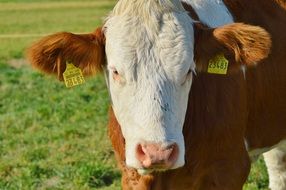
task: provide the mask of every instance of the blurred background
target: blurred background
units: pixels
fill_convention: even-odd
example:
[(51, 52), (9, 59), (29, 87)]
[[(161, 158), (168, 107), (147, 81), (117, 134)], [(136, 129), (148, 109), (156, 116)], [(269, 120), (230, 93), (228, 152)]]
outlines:
[[(68, 90), (62, 82), (57, 81), (55, 77), (45, 76), (32, 69), (25, 59), (25, 50), (29, 45), (43, 36), (60, 31), (67, 31), (75, 33), (85, 33), (92, 32), (96, 27), (101, 25), (103, 20), (115, 4), (117, 0), (0, 0), (0, 186), (0, 190), (37, 189), (90, 189), (113, 190), (120, 189), (120, 173), (116, 166), (112, 149), (107, 134), (107, 114), (109, 103), (108, 93), (102, 76), (98, 76), (87, 79), (85, 84)], [(252, 168), (252, 172), (243, 190), (267, 190), (268, 179), (264, 163), (261, 157)]]

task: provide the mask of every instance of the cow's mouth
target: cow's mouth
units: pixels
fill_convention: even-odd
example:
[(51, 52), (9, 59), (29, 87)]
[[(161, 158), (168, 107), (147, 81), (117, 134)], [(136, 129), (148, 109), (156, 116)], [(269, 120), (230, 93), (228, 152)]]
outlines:
[(152, 173), (154, 171), (151, 169), (138, 169), (137, 172), (141, 175), (147, 175)]
[(146, 175), (151, 174), (155, 172), (162, 172), (166, 171), (166, 169), (158, 168), (147, 169), (141, 168), (143, 169), (138, 169), (137, 172), (141, 175)]

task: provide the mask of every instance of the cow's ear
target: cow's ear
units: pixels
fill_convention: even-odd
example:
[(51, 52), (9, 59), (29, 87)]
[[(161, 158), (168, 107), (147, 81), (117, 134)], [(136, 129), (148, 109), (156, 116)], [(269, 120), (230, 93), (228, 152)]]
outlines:
[(55, 34), (45, 37), (32, 45), (27, 51), (27, 57), (31, 64), (36, 68), (46, 73), (51, 74), (56, 74), (59, 80), (63, 80), (63, 73), (66, 68), (66, 62), (72, 63), (81, 69), (84, 75), (91, 75), (101, 71), (102, 67), (105, 63), (105, 38), (101, 28), (98, 28), (95, 32), (88, 34), (75, 34), (64, 32)]
[(228, 66), (230, 72), (237, 71), (243, 65), (249, 66), (254, 65), (260, 61), (268, 57), (271, 47), (271, 38), (269, 33), (264, 29), (260, 27), (256, 26), (248, 25), (240, 23), (235, 23), (216, 28), (207, 28), (199, 24), (195, 24), (195, 59), (198, 71), (201, 72), (207, 71), (211, 60), (213, 60), (217, 55), (221, 55), (223, 54), (228, 61), (229, 65)]

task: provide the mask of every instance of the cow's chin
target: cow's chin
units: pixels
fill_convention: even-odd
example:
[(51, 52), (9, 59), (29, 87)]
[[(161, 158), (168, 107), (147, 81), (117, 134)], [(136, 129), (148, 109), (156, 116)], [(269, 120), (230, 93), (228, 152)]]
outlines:
[(167, 169), (159, 169), (161, 168), (153, 169), (148, 169), (140, 168), (142, 169), (137, 169), (137, 172), (141, 175), (148, 175), (154, 173), (163, 172), (171, 170), (174, 170), (184, 166), (184, 163), (182, 163), (177, 166), (172, 167)]
[(163, 172), (167, 170), (161, 170), (147, 169), (138, 169), (137, 172), (141, 175), (145, 175), (152, 174), (154, 172)]

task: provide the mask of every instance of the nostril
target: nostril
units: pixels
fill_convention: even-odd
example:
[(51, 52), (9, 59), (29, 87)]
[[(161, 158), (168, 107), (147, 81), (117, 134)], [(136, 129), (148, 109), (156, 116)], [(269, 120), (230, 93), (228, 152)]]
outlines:
[(145, 155), (145, 151), (144, 153), (143, 148), (141, 144), (138, 144), (136, 149), (136, 153), (137, 157), (144, 157)]
[(144, 148), (144, 144), (143, 146), (140, 144), (138, 144), (136, 148), (136, 157), (145, 168), (147, 168), (151, 166), (152, 164), (152, 160), (151, 162), (152, 157), (153, 156), (151, 156), (146, 153), (146, 149)]
[(175, 143), (171, 145), (170, 146), (171, 152), (168, 158), (167, 159), (167, 165), (170, 165), (170, 167), (177, 161), (179, 153), (179, 149), (177, 144)]
[(146, 143), (142, 144), (138, 144), (136, 148), (136, 157), (140, 163), (141, 163), (144, 168), (159, 167), (165, 168), (169, 168), (173, 166), (177, 160), (179, 152), (178, 144), (174, 143), (170, 145), (166, 146), (165, 146), (160, 143), (159, 144), (155, 143), (145, 144)]

